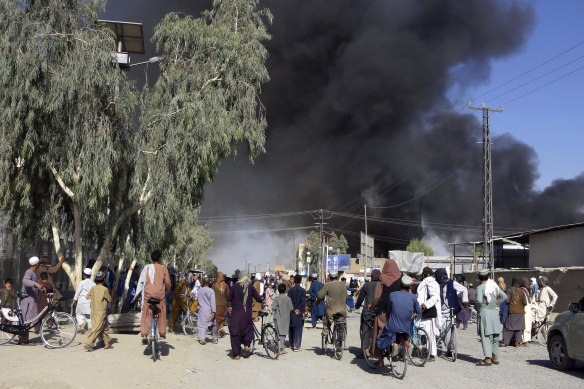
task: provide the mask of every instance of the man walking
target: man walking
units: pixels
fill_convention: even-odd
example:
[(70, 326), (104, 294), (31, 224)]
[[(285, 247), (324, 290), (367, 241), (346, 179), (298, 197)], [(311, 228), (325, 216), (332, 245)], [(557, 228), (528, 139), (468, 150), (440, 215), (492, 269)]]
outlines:
[(91, 301), (91, 317), (93, 330), (87, 339), (87, 343), (84, 345), (84, 349), (89, 352), (94, 351), (94, 344), (99, 336), (104, 342), (104, 349), (110, 349), (114, 348), (110, 345), (111, 339), (108, 334), (107, 321), (107, 304), (112, 302), (112, 298), (107, 287), (104, 285), (106, 276), (105, 272), (99, 271), (95, 278), (97, 285), (92, 287), (86, 297)]
[(71, 307), (77, 305), (76, 310), (76, 320), (79, 326), (78, 330), (82, 332), (85, 330), (85, 325), (86, 323), (90, 333), (92, 329), (90, 300), (86, 298), (89, 292), (96, 284), (92, 279), (91, 281), (92, 269), (88, 268), (85, 268), (82, 275), (83, 281), (79, 285), (77, 289), (73, 300), (71, 303)]
[(304, 317), (306, 302), (306, 290), (300, 285), (302, 278), (298, 273), (294, 277), (294, 286), (287, 292), (292, 302), (294, 310), (290, 314), (290, 325), (289, 329), (290, 333), (290, 340), (292, 351), (296, 352), (300, 350), (304, 321)]
[(316, 325), (318, 320), (323, 318), (325, 307), (325, 302), (323, 301), (317, 304), (317, 298), (320, 291), (324, 286), (324, 284), (318, 280), (318, 274), (312, 274), (312, 282), (308, 291), (309, 295), (311, 299), (311, 317), (312, 329), (316, 329)]
[(161, 264), (161, 252), (157, 250), (151, 253), (152, 264), (144, 266), (139, 280), (135, 298), (142, 293), (142, 312), (140, 330), (143, 344), (147, 344), (147, 338), (150, 328), (153, 313), (148, 304), (143, 303), (152, 298), (159, 300), (159, 304), (155, 304), (158, 315), (157, 321), (160, 337), (165, 338), (167, 329), (166, 316), (166, 305), (165, 296), (169, 291), (171, 287), (170, 277), (167, 268)]
[(440, 299), (440, 285), (435, 281), (433, 269), (425, 267), (422, 273), (423, 278), (417, 290), (417, 298), (422, 310), (422, 316), (421, 325), (428, 335), (428, 351), (430, 355), (429, 361), (435, 361), (437, 354), (436, 338), (440, 333), (441, 304)]
[(202, 346), (206, 344), (206, 336), (207, 330), (210, 326), (214, 345), (218, 342), (216, 320), (215, 321), (216, 309), (215, 291), (209, 287), (210, 281), (208, 277), (203, 278), (203, 287), (198, 292), (199, 309), (197, 325), (198, 329), (199, 342)]

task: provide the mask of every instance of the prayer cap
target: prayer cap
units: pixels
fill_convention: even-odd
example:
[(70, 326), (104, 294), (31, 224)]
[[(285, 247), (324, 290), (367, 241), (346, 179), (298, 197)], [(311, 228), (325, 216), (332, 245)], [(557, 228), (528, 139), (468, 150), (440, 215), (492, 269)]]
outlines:
[(32, 266), (37, 265), (39, 262), (40, 261), (38, 257), (34, 256), (29, 259), (29, 264)]
[(311, 276), (313, 278), (317, 278), (318, 277), (318, 273), (312, 273)]
[(334, 271), (329, 271), (329, 276), (333, 277), (337, 277), (338, 275), (338, 271), (336, 271), (332, 270)]
[(105, 279), (105, 273), (101, 271), (98, 271), (95, 278), (96, 281), (101, 281)]
[(84, 274), (88, 276), (91, 276), (92, 272), (92, 269), (90, 268), (85, 268), (83, 271)]
[(490, 273), (490, 269), (484, 268), (486, 269), (481, 269), (478, 273), (478, 274), (483, 276), (491, 274)]
[(413, 283), (412, 278), (406, 275), (403, 275), (401, 279), (401, 285), (406, 288), (409, 288), (412, 284)]
[(255, 275), (255, 279), (257, 280), (261, 280), (261, 273), (256, 273)]

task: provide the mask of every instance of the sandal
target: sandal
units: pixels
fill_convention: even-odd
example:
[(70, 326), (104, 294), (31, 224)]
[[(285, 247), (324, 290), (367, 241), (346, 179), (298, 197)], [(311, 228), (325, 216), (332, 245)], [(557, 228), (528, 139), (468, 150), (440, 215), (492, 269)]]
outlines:
[(240, 356), (238, 355), (236, 356), (232, 356), (231, 359), (235, 360), (239, 360), (240, 358)]
[(104, 346), (104, 349), (112, 349), (115, 348), (111, 345), (106, 343)]
[(482, 359), (484, 360), (481, 360), (475, 363), (475, 364), (477, 367), (484, 366), (491, 366), (491, 362), (486, 362), (486, 360)]
[(89, 345), (87, 343), (86, 345), (85, 343), (84, 348), (87, 352), (91, 352), (95, 351), (95, 349)]
[(501, 363), (497, 360), (491, 359), (491, 363), (494, 365), (498, 365)]
[(214, 344), (218, 344), (218, 340), (216, 339), (211, 342)]

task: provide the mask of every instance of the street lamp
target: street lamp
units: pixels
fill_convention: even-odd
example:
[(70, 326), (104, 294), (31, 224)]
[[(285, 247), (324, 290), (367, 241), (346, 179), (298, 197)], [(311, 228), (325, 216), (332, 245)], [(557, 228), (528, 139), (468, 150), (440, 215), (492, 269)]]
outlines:
[(163, 57), (157, 56), (153, 57), (152, 56), (149, 60), (128, 65), (128, 67), (132, 67), (134, 66), (146, 64), (159, 62), (162, 58)]
[(309, 277), (310, 275), (310, 267), (311, 257), (311, 253), (310, 251), (306, 251), (306, 255), (307, 269), (307, 273)]
[(328, 276), (328, 262), (329, 250), (332, 250), (333, 248), (333, 247), (326, 245), (326, 251), (325, 264), (326, 268), (325, 275), (325, 278), (327, 274)]

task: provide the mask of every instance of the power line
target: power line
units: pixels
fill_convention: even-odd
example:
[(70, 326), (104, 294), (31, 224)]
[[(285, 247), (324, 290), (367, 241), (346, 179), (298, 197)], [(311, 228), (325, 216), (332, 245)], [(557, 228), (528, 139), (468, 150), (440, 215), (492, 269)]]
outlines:
[(476, 100), (490, 93), (507, 85), (529, 73), (545, 65), (550, 62), (571, 51), (584, 44), (584, 40), (558, 54), (534, 67), (505, 82), (491, 89), (476, 97), (471, 99), (471, 101)]
[(579, 61), (580, 59), (584, 58), (584, 56), (581, 56), (567, 63), (537, 77), (525, 83), (511, 89), (505, 92), (491, 98), (490, 98), (484, 102), (489, 102), (508, 94), (514, 91), (530, 84), (555, 72), (568, 66), (575, 62)]
[(411, 199), (401, 203), (389, 206), (371, 206), (367, 206), (374, 209), (388, 209), (398, 207), (412, 202), (424, 196), (443, 183), (449, 179), (456, 171), (456, 169), (452, 171), (445, 177), (425, 191), (419, 195), (418, 195)]
[(199, 222), (205, 222), (212, 223), (217, 222), (238, 221), (253, 220), (271, 218), (283, 217), (298, 216), (302, 215), (311, 214), (316, 211), (310, 210), (305, 211), (289, 212), (282, 213), (260, 214), (251, 215), (229, 216), (217, 216), (203, 217), (199, 217)]
[(266, 229), (244, 230), (211, 230), (211, 235), (218, 235), (239, 234), (255, 233), (276, 232), (289, 231), (309, 229), (313, 229), (315, 226), (304, 226), (302, 227), (279, 228), (273, 229)]
[(584, 65), (566, 74), (547, 83), (526, 93), (506, 102), (502, 105), (506, 105), (522, 98), (526, 96), (536, 92), (541, 89), (565, 78), (572, 74), (584, 69)]

